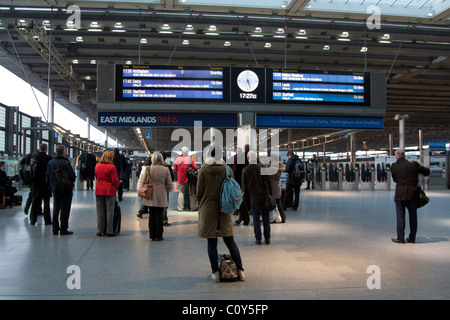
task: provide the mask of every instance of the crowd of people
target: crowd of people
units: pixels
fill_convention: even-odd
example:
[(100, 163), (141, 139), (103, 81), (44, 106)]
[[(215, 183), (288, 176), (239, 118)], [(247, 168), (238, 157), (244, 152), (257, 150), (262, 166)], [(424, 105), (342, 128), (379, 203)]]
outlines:
[[(174, 160), (174, 167), (166, 161), (166, 153), (156, 152), (149, 156), (139, 170), (137, 185), (138, 191), (146, 184), (152, 186), (152, 195), (143, 199), (137, 216), (141, 218), (144, 213), (149, 213), (148, 228), (151, 241), (164, 241), (164, 226), (169, 226), (167, 215), (169, 196), (176, 179), (178, 188), (177, 211), (198, 211), (198, 237), (207, 239), (207, 250), (211, 266), (212, 280), (219, 281), (218, 258), (217, 246), (219, 236), (223, 239), (238, 270), (239, 280), (245, 280), (243, 265), (239, 250), (233, 236), (233, 225), (249, 225), (251, 214), (253, 218), (253, 229), (256, 245), (261, 245), (263, 240), (266, 245), (271, 244), (271, 217), (270, 210), (277, 210), (282, 223), (286, 222), (286, 211), (289, 207), (296, 211), (299, 205), (300, 187), (304, 180), (294, 173), (300, 158), (291, 151), (287, 152), (287, 161), (283, 165), (278, 154), (272, 154), (268, 159), (268, 165), (263, 165), (259, 159), (258, 154), (246, 145), (243, 151), (238, 148), (234, 157), (226, 160), (220, 148), (212, 146), (206, 151), (206, 157), (201, 165), (196, 164), (187, 147), (183, 147), (180, 155)], [(41, 144), (38, 151), (27, 156), (21, 162), (25, 172), (20, 174), (22, 178), (30, 187), (30, 194), (25, 207), (26, 215), (31, 206), (29, 221), (31, 226), (36, 224), (37, 216), (42, 214), (46, 225), (51, 225), (54, 235), (70, 235), (69, 221), (74, 185), (76, 178), (72, 165), (66, 155), (65, 145), (57, 145), (53, 159), (47, 153), (47, 144)], [(95, 189), (97, 220), (97, 236), (117, 236), (113, 225), (115, 208), (122, 199), (124, 182), (127, 178), (126, 171), (127, 161), (117, 148), (113, 151), (109, 150), (104, 151), (99, 162), (89, 154), (80, 156), (79, 168), (88, 189)], [(411, 231), (406, 241), (414, 243), (417, 230), (417, 179), (419, 174), (428, 175), (429, 169), (422, 167), (416, 162), (405, 161), (404, 150), (396, 150), (397, 161), (392, 167), (393, 180), (397, 182), (395, 197), (397, 216), (397, 238), (391, 239), (395, 242), (405, 243), (404, 233), (405, 223), (405, 207), (409, 211)], [(241, 188), (243, 200), (238, 208), (231, 214), (222, 212), (219, 201), (222, 185), (227, 175), (226, 165), (230, 167), (229, 176), (235, 179)], [(15, 182), (6, 176), (4, 161), (0, 161), (0, 192), (11, 197), (14, 192), (7, 188), (14, 188)], [(272, 196), (276, 204), (274, 209), (267, 209), (267, 194)], [(284, 196), (281, 187), (281, 175), (284, 171), (287, 175)], [(276, 168), (266, 175), (261, 172), (264, 167)], [(53, 215), (50, 214), (50, 200), (53, 196)], [(232, 214), (239, 216), (233, 224)]]

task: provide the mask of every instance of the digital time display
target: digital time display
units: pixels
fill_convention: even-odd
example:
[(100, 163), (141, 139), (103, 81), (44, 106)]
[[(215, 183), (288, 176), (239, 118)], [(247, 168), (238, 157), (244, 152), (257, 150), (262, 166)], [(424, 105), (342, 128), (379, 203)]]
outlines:
[(183, 102), (190, 101), (194, 102), (199, 101), (229, 102), (229, 68), (223, 67), (203, 67), (159, 66), (129, 65), (118, 65), (116, 68), (116, 101), (176, 101)]
[(362, 73), (330, 71), (313, 71), (290, 69), (267, 69), (267, 103), (284, 103), (325, 104), (335, 104), (356, 105), (365, 106), (370, 105), (370, 78), (369, 73)]

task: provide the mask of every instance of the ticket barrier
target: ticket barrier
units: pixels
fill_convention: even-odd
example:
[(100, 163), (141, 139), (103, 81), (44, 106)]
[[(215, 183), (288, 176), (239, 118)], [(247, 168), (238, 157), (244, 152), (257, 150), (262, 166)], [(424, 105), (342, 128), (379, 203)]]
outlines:
[(329, 164), (322, 164), (315, 168), (316, 172), (314, 176), (319, 178), (315, 181), (316, 185), (316, 189), (325, 190), (336, 190), (340, 191), (345, 190), (369, 190), (373, 191), (378, 190), (392, 190), (392, 178), (389, 164), (386, 166), (380, 166), (380, 169), (377, 171), (374, 164), (365, 163), (359, 164), (345, 163), (331, 163)]

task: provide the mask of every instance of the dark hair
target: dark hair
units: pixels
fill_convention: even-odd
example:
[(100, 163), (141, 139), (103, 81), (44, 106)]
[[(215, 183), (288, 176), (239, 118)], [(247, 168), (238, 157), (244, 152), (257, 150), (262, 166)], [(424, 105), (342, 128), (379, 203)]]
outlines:
[(56, 146), (55, 150), (57, 155), (63, 155), (63, 154), (65, 150), (65, 146), (61, 144), (60, 144)]
[(42, 152), (46, 152), (47, 150), (47, 144), (43, 143), (41, 145), (40, 143), (39, 150)]

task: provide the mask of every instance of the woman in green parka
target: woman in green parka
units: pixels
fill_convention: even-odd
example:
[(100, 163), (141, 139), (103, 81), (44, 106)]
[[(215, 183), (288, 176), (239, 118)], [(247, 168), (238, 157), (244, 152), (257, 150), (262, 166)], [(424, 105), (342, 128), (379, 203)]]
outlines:
[[(245, 279), (239, 250), (234, 240), (233, 233), (233, 225), (232, 216), (220, 211), (219, 199), (221, 186), (226, 176), (226, 165), (224, 160), (215, 156), (216, 149), (222, 153), (220, 148), (212, 146), (207, 152), (207, 156), (204, 163), (199, 171), (197, 183), (197, 192), (196, 196), (199, 204), (198, 235), (201, 238), (207, 238), (208, 242), (208, 252), (212, 273), (212, 279), (219, 282), (218, 250), (217, 252), (218, 237), (222, 237), (238, 270), (239, 276), (239, 280), (243, 281)], [(230, 176), (234, 176), (232, 170), (229, 170)]]

